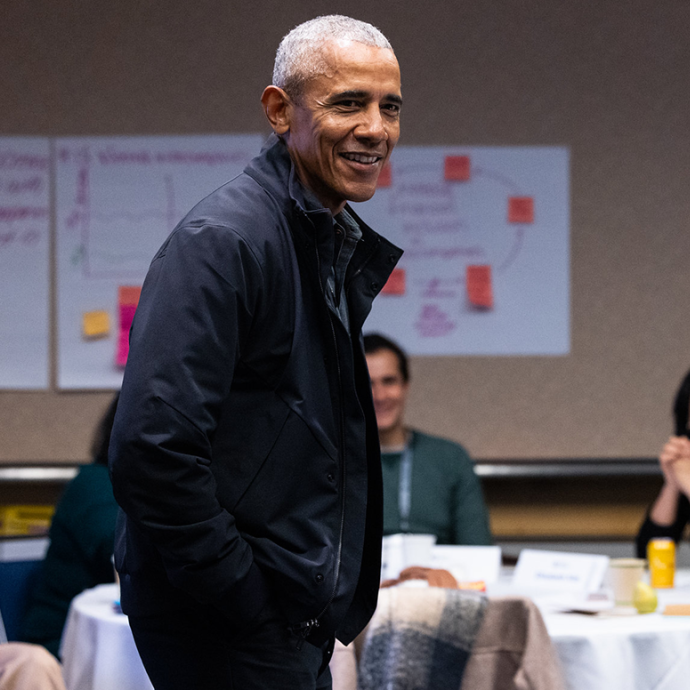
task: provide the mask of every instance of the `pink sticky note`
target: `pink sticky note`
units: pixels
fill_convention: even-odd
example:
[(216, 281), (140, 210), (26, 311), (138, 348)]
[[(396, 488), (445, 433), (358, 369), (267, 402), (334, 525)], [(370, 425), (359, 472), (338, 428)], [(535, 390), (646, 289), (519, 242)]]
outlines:
[(126, 363), (129, 351), (129, 333), (136, 309), (136, 305), (132, 304), (121, 304), (119, 308), (119, 313), (120, 317), (118, 343), (116, 358), (116, 365), (124, 367)]
[(137, 306), (141, 289), (139, 286), (120, 286), (118, 289), (118, 339), (115, 359), (117, 367), (124, 367), (126, 363), (129, 351), (129, 333)]
[(124, 338), (122, 333), (118, 339), (116, 355), (116, 366), (120, 367), (124, 367), (127, 361), (129, 350), (129, 341), (128, 334)]
[(473, 306), (482, 309), (489, 309), (493, 308), (493, 299), (491, 277), (491, 267), (488, 265), (468, 265), (466, 272), (466, 280), (469, 303)]
[(470, 157), (466, 155), (449, 156), (451, 155), (445, 157), (444, 171), (444, 178), (448, 181), (469, 181), (471, 174), (471, 164)]
[(381, 294), (394, 295), (405, 295), (406, 281), (405, 269), (399, 268), (395, 268), (392, 272), (388, 280), (382, 289)]
[(534, 201), (533, 197), (509, 197), (508, 214), (508, 221), (511, 223), (534, 223)]
[(386, 164), (382, 169), (379, 175), (377, 183), (377, 188), (384, 188), (392, 186), (392, 172), (390, 164)]

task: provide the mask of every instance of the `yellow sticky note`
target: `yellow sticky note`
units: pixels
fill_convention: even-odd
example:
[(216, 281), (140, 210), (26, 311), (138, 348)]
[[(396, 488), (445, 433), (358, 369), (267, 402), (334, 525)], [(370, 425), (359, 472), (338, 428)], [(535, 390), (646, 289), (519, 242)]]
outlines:
[(83, 313), (83, 335), (87, 338), (98, 338), (107, 336), (110, 331), (110, 323), (109, 312), (102, 310), (97, 311), (92, 311)]

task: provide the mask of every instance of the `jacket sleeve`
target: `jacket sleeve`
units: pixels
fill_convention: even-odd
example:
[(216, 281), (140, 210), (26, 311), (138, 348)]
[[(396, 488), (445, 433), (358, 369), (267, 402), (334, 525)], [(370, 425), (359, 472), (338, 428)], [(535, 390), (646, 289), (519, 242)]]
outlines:
[(176, 229), (153, 261), (145, 280), (130, 336), (130, 351), (111, 439), (110, 466), (114, 495), (129, 519), (145, 533), (158, 550), (170, 582), (200, 600), (223, 609), (229, 600), (250, 596), (255, 602), (268, 596), (267, 584), (255, 563), (249, 545), (241, 538), (232, 515), (218, 503), (213, 472), (212, 440), (222, 402), (229, 393), (235, 369), (252, 326), (253, 315), (259, 307), (263, 269), (250, 247), (232, 229), (200, 226)]
[(681, 494), (679, 499), (676, 518), (672, 525), (664, 526), (654, 522), (649, 516), (649, 511), (648, 511), (636, 537), (636, 553), (639, 558), (647, 558), (647, 546), (650, 540), (657, 538), (672, 538), (677, 544), (682, 537), (685, 528), (690, 518), (690, 503), (685, 495)]

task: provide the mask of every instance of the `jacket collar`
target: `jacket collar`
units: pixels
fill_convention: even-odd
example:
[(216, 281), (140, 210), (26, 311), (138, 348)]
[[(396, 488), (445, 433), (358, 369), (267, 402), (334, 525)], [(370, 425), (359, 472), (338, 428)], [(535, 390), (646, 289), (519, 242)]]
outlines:
[[(315, 244), (319, 262), (321, 284), (325, 285), (326, 277), (332, 261), (334, 238), (332, 213), (327, 209), (308, 210), (304, 197), (303, 188), (298, 179), (284, 140), (272, 133), (258, 156), (251, 161), (244, 171), (273, 197), (285, 216), (291, 229), (296, 247), (306, 250), (313, 249)], [(371, 300), (379, 292), (402, 253), (400, 249), (381, 236), (364, 223), (348, 205), (347, 211), (361, 227), (362, 238), (350, 262), (346, 284), (353, 278), (362, 275), (363, 271), (371, 274), (371, 279), (367, 277), (362, 296), (363, 304), (347, 304), (358, 317), (354, 319), (360, 325), (371, 306)], [(307, 253), (313, 256), (312, 250)]]
[[(272, 197), (278, 202), (285, 215), (290, 216), (294, 209), (294, 204), (303, 213), (307, 212), (301, 185), (298, 180), (286, 145), (283, 140), (273, 132), (264, 144), (259, 155), (250, 162), (244, 171), (269, 192)], [(329, 213), (326, 209), (322, 209), (327, 213)]]

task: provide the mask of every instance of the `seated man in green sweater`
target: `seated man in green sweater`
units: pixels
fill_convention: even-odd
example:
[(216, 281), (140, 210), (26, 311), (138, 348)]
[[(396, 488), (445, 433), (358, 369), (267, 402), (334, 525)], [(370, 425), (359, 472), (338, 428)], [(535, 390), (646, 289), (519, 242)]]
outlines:
[(384, 535), (401, 532), (435, 534), (439, 544), (488, 545), (492, 543), (487, 511), (480, 483), (474, 471), (473, 462), (463, 447), (456, 443), (410, 429), (404, 425), (404, 413), (409, 384), (409, 374), (407, 356), (397, 344), (378, 334), (370, 334), (364, 337), (364, 345), (371, 382), (381, 448), (384, 492)]

